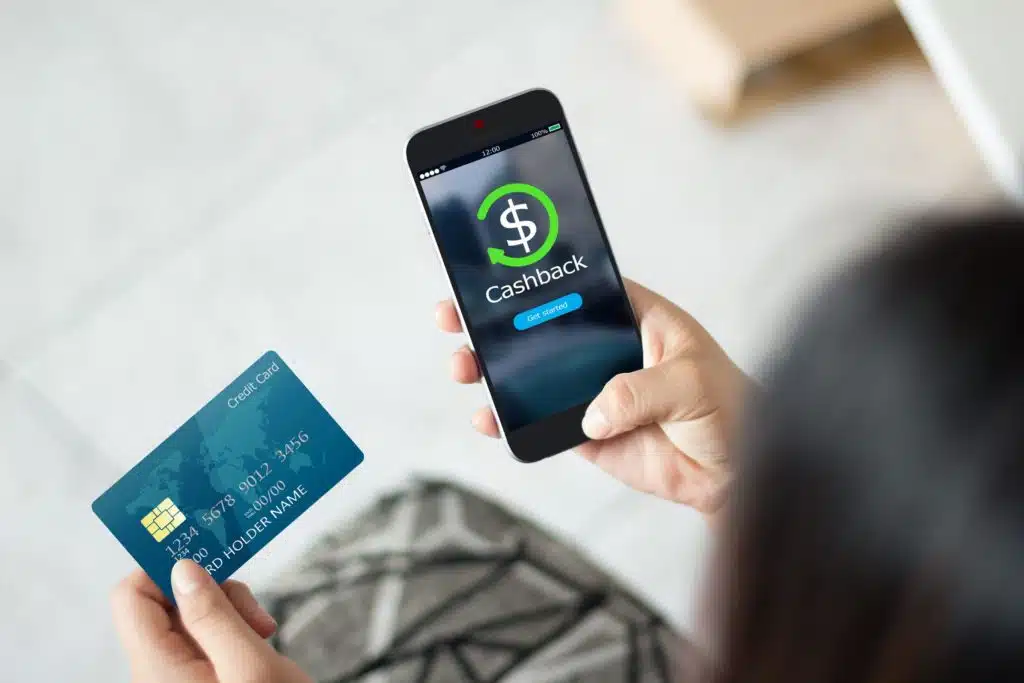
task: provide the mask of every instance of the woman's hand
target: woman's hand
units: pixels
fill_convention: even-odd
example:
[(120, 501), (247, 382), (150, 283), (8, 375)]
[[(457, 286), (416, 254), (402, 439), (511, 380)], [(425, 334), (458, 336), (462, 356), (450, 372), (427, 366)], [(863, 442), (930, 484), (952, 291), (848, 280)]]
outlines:
[[(730, 438), (733, 433), (743, 397), (750, 382), (700, 324), (680, 308), (650, 290), (627, 280), (627, 290), (640, 324), (644, 354), (644, 369), (613, 378), (587, 410), (582, 427), (591, 441), (575, 449), (578, 453), (631, 487), (693, 507), (709, 517), (722, 505), (724, 491), (730, 479)], [(477, 360), (467, 346), (455, 352), (452, 363), (452, 377), (461, 384), (481, 381)], [(452, 301), (444, 301), (437, 308), (438, 327), (447, 332), (462, 332), (462, 326)], [(497, 422), (489, 407), (483, 407), (472, 417), (475, 428), (487, 436), (498, 437)]]
[(153, 582), (140, 569), (123, 579), (111, 595), (114, 621), (129, 659), (134, 683), (313, 683), (293, 662), (278, 653), (264, 640), (276, 631), (276, 622), (258, 603), (245, 584), (229, 580), (219, 587), (208, 572), (189, 560), (181, 560), (173, 569), (172, 582), (177, 608), (173, 608)]

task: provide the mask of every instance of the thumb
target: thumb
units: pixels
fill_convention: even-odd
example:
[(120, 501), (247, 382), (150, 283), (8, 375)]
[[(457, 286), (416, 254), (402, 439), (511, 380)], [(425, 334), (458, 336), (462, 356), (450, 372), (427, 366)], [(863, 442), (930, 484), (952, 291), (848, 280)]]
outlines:
[(171, 578), (172, 587), (183, 627), (211, 662), (220, 680), (251, 680), (245, 677), (247, 673), (258, 673), (266, 664), (274, 652), (267, 642), (261, 639), (239, 613), (227, 595), (206, 570), (190, 560), (180, 560), (173, 568)]
[(631, 373), (619, 375), (609, 381), (587, 409), (582, 422), (583, 431), (591, 439), (598, 440), (611, 438), (649, 424), (660, 422), (698, 419), (712, 412), (714, 407), (703, 380), (700, 367), (694, 359), (684, 357), (674, 359)]

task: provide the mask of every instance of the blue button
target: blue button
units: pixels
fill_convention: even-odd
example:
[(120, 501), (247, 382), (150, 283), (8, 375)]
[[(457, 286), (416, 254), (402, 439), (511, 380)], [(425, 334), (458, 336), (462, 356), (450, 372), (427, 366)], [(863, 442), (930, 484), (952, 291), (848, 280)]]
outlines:
[(579, 309), (583, 303), (581, 295), (577, 293), (571, 293), (549, 302), (522, 312), (516, 315), (513, 322), (517, 330), (526, 330)]

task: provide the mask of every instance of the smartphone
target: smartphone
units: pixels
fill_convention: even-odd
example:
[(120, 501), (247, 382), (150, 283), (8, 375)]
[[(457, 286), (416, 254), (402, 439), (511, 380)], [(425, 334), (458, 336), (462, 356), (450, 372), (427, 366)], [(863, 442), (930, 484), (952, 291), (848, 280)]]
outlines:
[(416, 131), (407, 145), (407, 161), (427, 217), (429, 228), (447, 276), (462, 322), (477, 357), (502, 436), (513, 456), (523, 462), (537, 462), (585, 442), (581, 421), (586, 408), (613, 376), (642, 368), (642, 348), (638, 327), (560, 102), (551, 91), (536, 88)]

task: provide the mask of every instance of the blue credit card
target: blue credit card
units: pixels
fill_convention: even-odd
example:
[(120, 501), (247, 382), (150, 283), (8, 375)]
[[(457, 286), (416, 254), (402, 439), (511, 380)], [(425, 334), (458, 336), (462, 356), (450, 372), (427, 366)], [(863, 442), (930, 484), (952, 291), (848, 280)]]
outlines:
[(269, 351), (94, 502), (93, 511), (171, 600), (170, 570), (179, 559), (190, 558), (207, 569), (218, 582), (224, 581), (363, 461), (363, 453), (277, 354)]

